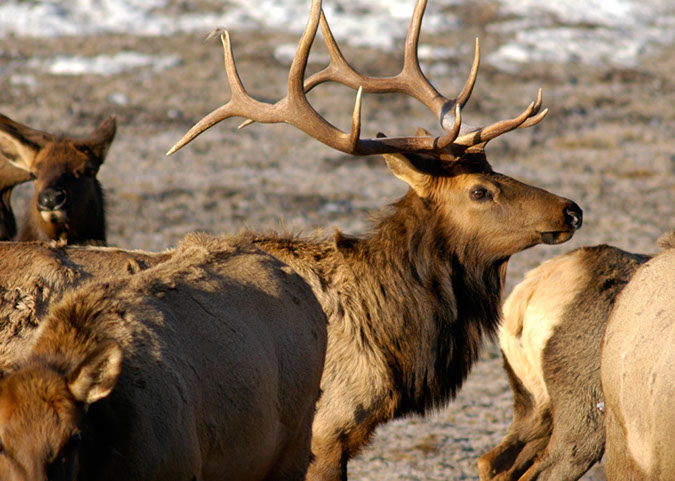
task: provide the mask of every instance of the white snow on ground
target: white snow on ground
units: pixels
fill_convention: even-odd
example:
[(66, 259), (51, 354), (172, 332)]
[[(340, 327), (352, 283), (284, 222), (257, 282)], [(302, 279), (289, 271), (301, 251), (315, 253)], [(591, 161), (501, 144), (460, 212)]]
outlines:
[(73, 56), (57, 56), (45, 62), (40, 62), (48, 73), (59, 75), (79, 75), (86, 74), (113, 75), (140, 67), (150, 67), (155, 71), (160, 71), (180, 64), (181, 60), (179, 56), (156, 56), (132, 52), (121, 52), (114, 55), (101, 55), (93, 57)]
[(515, 38), (487, 57), (487, 61), (497, 67), (506, 70), (516, 70), (522, 64), (533, 61), (544, 61), (556, 63), (580, 62), (593, 65), (614, 65), (633, 68), (638, 66), (640, 58), (649, 54), (651, 49), (657, 46), (671, 46), (675, 41), (675, 3), (671, 0), (566, 0), (557, 2), (550, 0), (500, 0), (503, 14), (515, 16), (514, 20), (492, 25), (491, 29), (507, 34), (514, 34)]
[[(658, 46), (667, 47), (675, 43), (675, 3), (671, 0), (497, 0), (506, 20), (488, 26), (505, 35), (505, 45), (485, 57), (487, 61), (499, 68), (510, 70), (519, 68), (520, 64), (536, 60), (555, 62), (575, 62), (632, 67), (638, 65), (640, 58)], [(169, 35), (180, 32), (205, 34), (217, 27), (223, 27), (233, 31), (265, 28), (299, 33), (304, 29), (310, 4), (310, 0), (230, 0), (225, 2), (221, 11), (170, 15), (163, 10), (168, 0), (4, 0), (0, 6), (0, 36), (32, 37), (81, 36), (112, 33), (148, 36)], [(339, 43), (387, 49), (401, 48), (415, 0), (324, 0), (324, 9)], [(459, 20), (448, 13), (448, 7), (472, 1), (475, 9), (488, 4), (491, 0), (430, 0), (423, 24), (424, 32), (451, 35)], [(288, 51), (279, 53), (282, 58)]]

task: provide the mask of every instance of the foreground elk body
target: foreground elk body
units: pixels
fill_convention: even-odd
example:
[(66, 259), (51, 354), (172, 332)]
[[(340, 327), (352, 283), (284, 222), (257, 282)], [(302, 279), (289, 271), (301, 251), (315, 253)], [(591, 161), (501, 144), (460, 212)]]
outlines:
[(675, 416), (672, 403), (675, 398), (675, 268), (675, 230), (662, 238), (661, 243), (665, 250), (643, 265), (636, 273), (618, 298), (609, 320), (602, 343), (601, 378), (606, 410), (606, 472), (608, 480), (675, 480)]
[(35, 191), (25, 218), (20, 228), (17, 241), (38, 240), (63, 240), (70, 244), (106, 244), (104, 201), (103, 192), (96, 175), (104, 160), (115, 134), (116, 126), (115, 119), (112, 115), (87, 137), (80, 139), (61, 137), (33, 129), (0, 115), (0, 153), (14, 166), (26, 172), (34, 179)]
[(119, 278), (139, 272), (151, 266), (170, 258), (172, 251), (160, 253), (150, 253), (139, 251), (128, 251), (106, 247), (88, 247), (49, 245), (37, 242), (16, 243), (12, 242), (0, 242), (0, 372), (29, 352), (41, 322), (45, 317), (51, 304), (57, 302), (65, 292), (92, 278), (112, 276)]
[[(556, 244), (568, 240), (581, 224), (581, 211), (575, 203), (493, 171), (482, 150), (487, 141), (509, 130), (536, 124), (547, 112), (539, 112), (541, 97), (516, 118), (477, 129), (461, 128), (460, 109), (471, 94), (478, 67), (478, 49), (469, 79), (457, 99), (445, 99), (430, 85), (418, 67), (416, 48), (425, 1), (418, 2), (406, 43), (404, 70), (396, 77), (384, 79), (364, 76), (352, 70), (343, 58), (329, 30), (319, 0), (314, 0), (309, 22), (290, 70), (288, 96), (273, 105), (254, 101), (246, 93), (237, 74), (227, 33), (223, 37), (227, 72), (234, 98), (195, 125), (169, 152), (176, 151), (212, 125), (228, 117), (239, 116), (262, 122), (288, 122), (335, 149), (359, 155), (383, 153), (391, 172), (410, 186), (409, 193), (383, 214), (371, 235), (353, 238), (339, 233), (331, 240), (249, 234), (253, 243), (292, 266), (311, 286), (329, 320), (326, 364), (321, 385), (322, 391), (313, 428), (312, 449), (315, 458), (309, 470), (308, 479), (338, 480), (347, 478), (347, 462), (367, 444), (377, 425), (394, 418), (441, 407), (457, 393), (478, 355), (483, 337), (494, 333), (500, 318), (501, 296), (507, 262), (512, 255), (540, 243)], [(360, 92), (402, 92), (417, 98), (435, 113), (447, 133), (436, 138), (423, 131), (412, 137), (360, 139)], [(303, 91), (325, 81), (336, 81), (359, 89), (351, 133), (343, 133), (319, 116), (308, 103)], [(320, 22), (333, 60), (328, 68), (303, 82), (306, 60)]]
[(504, 304), (503, 319), (499, 336), (505, 366), (514, 396), (514, 419), (507, 434), (499, 445), (481, 457), (478, 463), (481, 480), (535, 480), (565, 481), (578, 479), (603, 456), (605, 442), (604, 415), (600, 407), (603, 400), (600, 379), (600, 346), (610, 312), (617, 297), (636, 271), (650, 257), (631, 253), (610, 246), (603, 245), (581, 248), (554, 258), (527, 273), (524, 280), (516, 286)]
[(29, 355), (0, 380), (0, 478), (4, 481), (41, 481), (46, 479), (109, 480), (303, 480), (310, 460), (310, 434), (326, 348), (326, 317), (306, 283), (286, 265), (241, 239), (192, 235), (183, 240), (163, 263), (122, 279), (99, 277), (66, 294), (60, 302), (53, 304)]

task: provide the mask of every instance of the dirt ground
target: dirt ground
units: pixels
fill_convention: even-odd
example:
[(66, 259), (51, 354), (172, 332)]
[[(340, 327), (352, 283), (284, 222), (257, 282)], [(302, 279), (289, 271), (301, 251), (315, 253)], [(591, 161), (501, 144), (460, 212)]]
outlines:
[[(245, 226), (260, 230), (283, 227), (307, 232), (320, 227), (354, 233), (368, 230), (370, 213), (404, 195), (406, 186), (389, 173), (381, 158), (355, 158), (333, 151), (286, 125), (256, 125), (236, 132), (237, 119), (223, 122), (171, 157), (163, 155), (199, 118), (230, 99), (218, 41), (206, 42), (198, 34), (146, 39), (129, 35), (88, 38), (30, 39), (0, 38), (0, 113), (41, 130), (84, 135), (112, 112), (118, 119), (118, 134), (99, 176), (107, 194), (109, 243), (127, 248), (158, 250), (168, 248), (190, 231), (234, 232)], [(504, 74), (483, 63), (472, 98), (463, 113), (467, 123), (478, 125), (518, 115), (542, 87), (549, 115), (539, 126), (510, 133), (489, 144), (488, 155), (495, 169), (574, 200), (584, 209), (584, 226), (571, 241), (560, 246), (538, 246), (515, 256), (509, 265), (508, 290), (530, 269), (548, 258), (578, 246), (608, 243), (632, 251), (653, 252), (658, 235), (675, 225), (675, 141), (673, 137), (675, 110), (675, 48), (645, 59), (637, 70), (577, 65), (528, 64), (515, 74)], [(490, 343), (457, 399), (432, 417), (401, 420), (379, 428), (372, 446), (350, 464), (350, 478), (363, 480), (416, 480), (477, 479), (476, 459), (500, 441), (511, 420), (511, 396), (497, 347)], [(274, 45), (296, 42), (297, 36), (257, 32), (233, 36), (234, 49), (245, 85), (256, 98), (272, 101), (285, 95), (287, 66), (273, 58)], [(58, 54), (91, 56), (128, 50), (155, 55), (179, 55), (181, 63), (164, 71), (142, 68), (114, 75), (53, 76), (42, 71), (29, 60), (47, 60)], [(411, 134), (418, 125), (438, 133), (434, 118), (425, 108), (402, 96), (365, 96), (363, 136), (383, 131), (389, 135)], [(424, 42), (458, 48), (462, 57), (445, 62), (450, 73), (428, 76), (446, 96), (456, 96), (470, 67), (474, 36), (479, 35), (484, 54), (494, 51), (503, 39), (481, 27), (466, 12), (465, 25), (451, 38), (422, 37)], [(346, 131), (355, 93), (344, 87), (322, 86), (309, 97), (314, 107)], [(395, 73), (402, 56), (365, 49), (343, 48), (358, 68), (380, 75)], [(13, 202), (20, 216), (32, 187), (27, 185), (17, 190)], [(584, 479), (603, 480), (602, 466), (595, 466)]]

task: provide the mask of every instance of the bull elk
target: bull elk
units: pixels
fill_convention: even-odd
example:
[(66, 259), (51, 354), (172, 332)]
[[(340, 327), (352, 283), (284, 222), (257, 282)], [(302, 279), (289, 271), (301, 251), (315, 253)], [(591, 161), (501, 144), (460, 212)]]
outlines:
[[(426, 0), (418, 0), (406, 41), (404, 66), (400, 74), (389, 78), (368, 77), (355, 71), (344, 58), (331, 33), (319, 0), (313, 0), (308, 25), (302, 36), (289, 73), (287, 96), (273, 105), (249, 97), (238, 75), (228, 33), (222, 35), (226, 68), (233, 99), (201, 120), (168, 152), (173, 153), (213, 125), (234, 115), (263, 123), (287, 122), (334, 149), (356, 155), (383, 154), (391, 172), (410, 186), (408, 193), (383, 214), (371, 234), (359, 237), (337, 233), (333, 239), (248, 234), (249, 240), (293, 267), (312, 288), (329, 319), (327, 357), (313, 431), (312, 450), (315, 457), (307, 475), (309, 479), (346, 480), (347, 462), (368, 443), (376, 426), (393, 418), (423, 413), (446, 404), (459, 390), (480, 350), (483, 337), (494, 334), (500, 319), (502, 290), (508, 260), (512, 255), (540, 243), (555, 244), (567, 241), (582, 224), (582, 210), (573, 202), (493, 171), (483, 150), (487, 142), (508, 131), (537, 124), (547, 113), (541, 110), (541, 95), (517, 117), (478, 128), (462, 126), (460, 111), (470, 97), (477, 74), (479, 59), (478, 42), (470, 75), (459, 96), (451, 99), (442, 96), (423, 75), (417, 59), (417, 46)], [(436, 137), (421, 131), (410, 137), (360, 139), (361, 92), (398, 92), (414, 97), (433, 112), (446, 132)], [(304, 92), (327, 80), (340, 83), (359, 90), (350, 133), (344, 133), (322, 118), (310, 105)], [(320, 23), (332, 59), (328, 68), (304, 80), (306, 63)]]
[[(39, 240), (63, 240), (70, 244), (106, 244), (104, 193), (96, 176), (105, 158), (116, 131), (116, 124), (114, 116), (109, 117), (87, 137), (79, 139), (42, 132), (18, 123), (0, 114), (0, 154), (4, 155), (13, 166), (23, 171), (34, 180), (35, 191), (17, 237), (18, 241)], [(9, 193), (3, 205), (3, 214), (9, 205)]]
[(608, 481), (625, 480), (675, 480), (675, 416), (673, 412), (673, 401), (675, 397), (675, 351), (672, 346), (675, 341), (675, 231), (671, 231), (660, 240), (663, 251), (642, 266), (635, 274), (619, 297), (609, 319), (602, 344), (600, 376), (605, 399), (606, 419), (606, 473)]
[[(86, 480), (205, 480), (303, 480), (309, 463), (311, 430), (326, 349), (326, 317), (308, 285), (284, 263), (248, 243), (236, 238), (189, 235), (174, 250), (159, 256), (132, 252), (130, 256), (154, 258), (156, 265), (129, 275), (98, 276), (67, 292), (59, 302), (54, 301), (30, 350), (14, 359), (13, 367), (0, 374), (0, 477), (3, 481)], [(103, 261), (125, 253), (100, 249), (91, 251)], [(73, 259), (79, 256), (73, 248), (64, 252)]]
[(499, 339), (514, 399), (513, 422), (501, 443), (478, 460), (480, 481), (496, 480), (505, 481), (527, 480), (552, 481), (570, 481), (578, 479), (603, 456), (605, 442), (604, 415), (602, 409), (603, 398), (600, 379), (600, 346), (610, 313), (618, 296), (638, 269), (650, 257), (624, 251), (613, 246), (602, 245), (580, 248), (549, 260), (526, 274), (525, 279), (515, 287), (504, 304)]

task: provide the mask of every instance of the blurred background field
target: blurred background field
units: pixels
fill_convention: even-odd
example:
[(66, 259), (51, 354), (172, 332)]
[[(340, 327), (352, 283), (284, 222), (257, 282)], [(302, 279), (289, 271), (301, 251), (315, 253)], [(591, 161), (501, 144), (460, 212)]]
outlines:
[[(118, 134), (99, 176), (107, 194), (109, 243), (127, 248), (158, 250), (171, 247), (189, 231), (234, 232), (242, 228), (304, 230), (338, 227), (349, 233), (367, 232), (370, 213), (402, 196), (407, 187), (388, 172), (381, 158), (354, 158), (333, 151), (286, 125), (254, 125), (237, 132), (237, 120), (224, 121), (169, 158), (163, 154), (200, 118), (229, 99), (220, 42), (204, 40), (210, 31), (223, 26), (232, 32), (234, 51), (244, 84), (254, 97), (272, 102), (285, 95), (287, 70), (309, 10), (309, 0), (75, 0), (4, 0), (0, 6), (0, 112), (35, 129), (85, 135), (112, 112), (118, 117)], [(474, 38), (480, 37), (482, 61), (476, 88), (462, 115), (468, 124), (478, 125), (518, 115), (542, 87), (549, 116), (536, 127), (507, 134), (488, 145), (487, 153), (495, 169), (574, 200), (584, 209), (584, 227), (565, 245), (536, 247), (515, 256), (509, 265), (508, 290), (541, 261), (581, 245), (608, 243), (631, 251), (654, 252), (656, 237), (675, 225), (675, 82), (675, 6), (668, 0), (555, 1), (515, 0), (431, 0), (422, 30), (420, 55), (425, 73), (445, 96), (454, 96), (461, 89), (472, 62)], [(349, 467), (354, 480), (414, 480), (477, 479), (476, 458), (502, 440), (511, 418), (511, 397), (497, 347), (490, 343), (458, 398), (435, 416), (397, 421), (379, 429), (373, 445)], [(325, 13), (346, 56), (359, 69), (377, 75), (396, 74), (402, 58), (401, 48), (414, 1), (324, 0)], [(423, 107), (403, 96), (365, 95), (363, 136), (411, 134), (418, 125), (439, 132), (432, 115)], [(341, 86), (320, 86), (309, 97), (315, 108), (337, 126), (348, 130), (354, 93)], [(311, 73), (324, 65), (328, 54), (318, 40), (309, 67)], [(14, 193), (14, 205), (20, 216), (32, 188), (25, 184)], [(603, 480), (602, 468), (597, 466), (584, 479)]]

